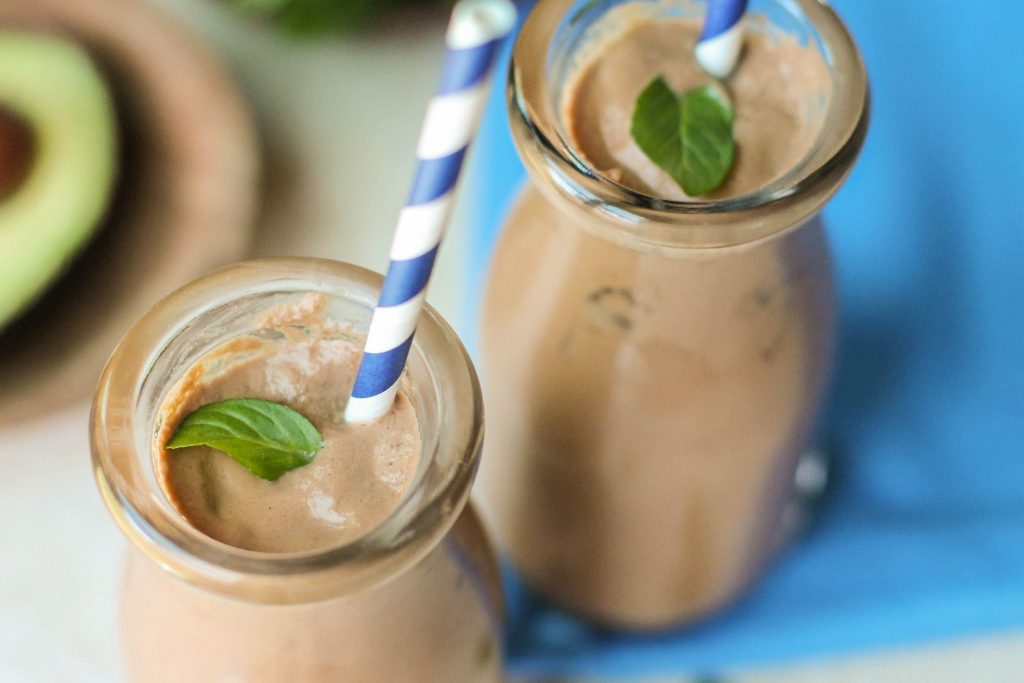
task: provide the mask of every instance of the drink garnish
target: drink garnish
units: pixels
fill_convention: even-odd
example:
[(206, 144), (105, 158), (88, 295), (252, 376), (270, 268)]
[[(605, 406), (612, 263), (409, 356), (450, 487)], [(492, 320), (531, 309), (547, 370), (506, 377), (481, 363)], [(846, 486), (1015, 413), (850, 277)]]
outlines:
[(204, 405), (187, 416), (167, 444), (168, 450), (199, 446), (208, 446), (224, 453), (248, 469), (252, 474), (269, 481), (275, 481), (287, 472), (311, 463), (324, 442), (322, 436), (307, 418), (285, 405), (264, 400), (249, 398), (235, 398)]
[(633, 139), (650, 160), (661, 168), (691, 197), (706, 195), (722, 185), (733, 165), (735, 157), (735, 142), (733, 136), (733, 109), (727, 93), (719, 84), (712, 83), (692, 89), (680, 96), (673, 91), (663, 77), (659, 76), (653, 80), (638, 97), (632, 121), (631, 132)]

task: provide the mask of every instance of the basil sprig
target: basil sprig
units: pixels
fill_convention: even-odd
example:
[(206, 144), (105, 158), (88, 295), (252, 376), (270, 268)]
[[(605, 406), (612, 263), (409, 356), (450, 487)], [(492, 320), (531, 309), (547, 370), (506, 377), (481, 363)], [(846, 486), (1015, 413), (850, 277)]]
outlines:
[(196, 446), (207, 446), (221, 451), (244, 466), (255, 475), (269, 481), (275, 481), (287, 472), (310, 463), (324, 443), (322, 436), (307, 418), (285, 405), (264, 400), (248, 398), (236, 398), (213, 403), (201, 407), (186, 417), (166, 447), (170, 450)]

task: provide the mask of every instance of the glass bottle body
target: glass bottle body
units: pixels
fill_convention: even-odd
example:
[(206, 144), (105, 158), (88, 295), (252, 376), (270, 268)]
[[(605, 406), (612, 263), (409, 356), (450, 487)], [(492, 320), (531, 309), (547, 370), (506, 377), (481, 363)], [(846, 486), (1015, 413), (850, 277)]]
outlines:
[[(585, 231), (529, 187), (512, 210), (493, 262), (484, 311), (484, 373), (490, 424), (488, 457), (480, 484), (504, 548), (530, 584), (565, 606), (604, 622), (656, 626), (704, 614), (737, 594), (793, 532), (800, 516), (793, 481), (799, 459), (808, 447), (833, 355), (835, 318), (831, 262), (824, 230), (817, 216), (777, 236), (735, 248), (695, 250), (675, 256), (631, 250)], [(522, 263), (530, 263), (530, 278), (522, 278)]]

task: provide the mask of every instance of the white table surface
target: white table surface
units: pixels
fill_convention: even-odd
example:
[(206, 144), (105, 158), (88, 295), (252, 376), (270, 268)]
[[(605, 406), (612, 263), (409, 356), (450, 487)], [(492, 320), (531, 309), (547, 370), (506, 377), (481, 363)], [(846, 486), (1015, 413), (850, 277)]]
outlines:
[[(383, 269), (394, 219), (402, 203), (413, 166), (419, 120), (435, 82), (444, 22), (429, 16), (383, 36), (302, 44), (280, 39), (269, 31), (237, 20), (207, 0), (149, 0), (168, 8), (218, 48), (237, 72), (268, 139), (268, 196), (257, 239), (257, 254), (325, 255)], [(0, 616), (0, 682), (110, 682), (119, 680), (115, 609), (123, 541), (102, 507), (91, 476), (86, 429), (88, 406), (83, 403), (0, 432)], [(752, 683), (829, 681), (835, 683), (907, 681), (994, 683), (1024, 682), (1024, 633), (763, 672), (734, 672), (728, 680)], [(459, 329), (462, 325), (460, 287), (463, 227), (457, 221), (443, 248), (429, 298)]]

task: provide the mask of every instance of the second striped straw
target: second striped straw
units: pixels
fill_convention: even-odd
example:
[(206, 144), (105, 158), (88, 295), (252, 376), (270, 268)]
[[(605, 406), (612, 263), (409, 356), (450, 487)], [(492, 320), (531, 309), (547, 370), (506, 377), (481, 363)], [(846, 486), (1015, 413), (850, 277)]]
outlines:
[(696, 58), (704, 70), (715, 77), (721, 79), (730, 75), (737, 63), (743, 42), (742, 22), (747, 6), (747, 0), (709, 0), (703, 28), (696, 47)]
[(345, 413), (348, 422), (366, 422), (385, 414), (392, 405), (411, 345), (442, 235), (450, 219), (454, 193), (468, 148), (477, 130), (487, 96), (488, 85), (500, 44), (515, 25), (516, 9), (510, 0), (461, 0), (455, 6), (447, 35), (447, 49), (438, 92), (429, 105), (418, 148), (419, 163), (408, 201), (399, 218), (390, 254), (390, 262), (378, 303), (371, 319), (362, 360)]

